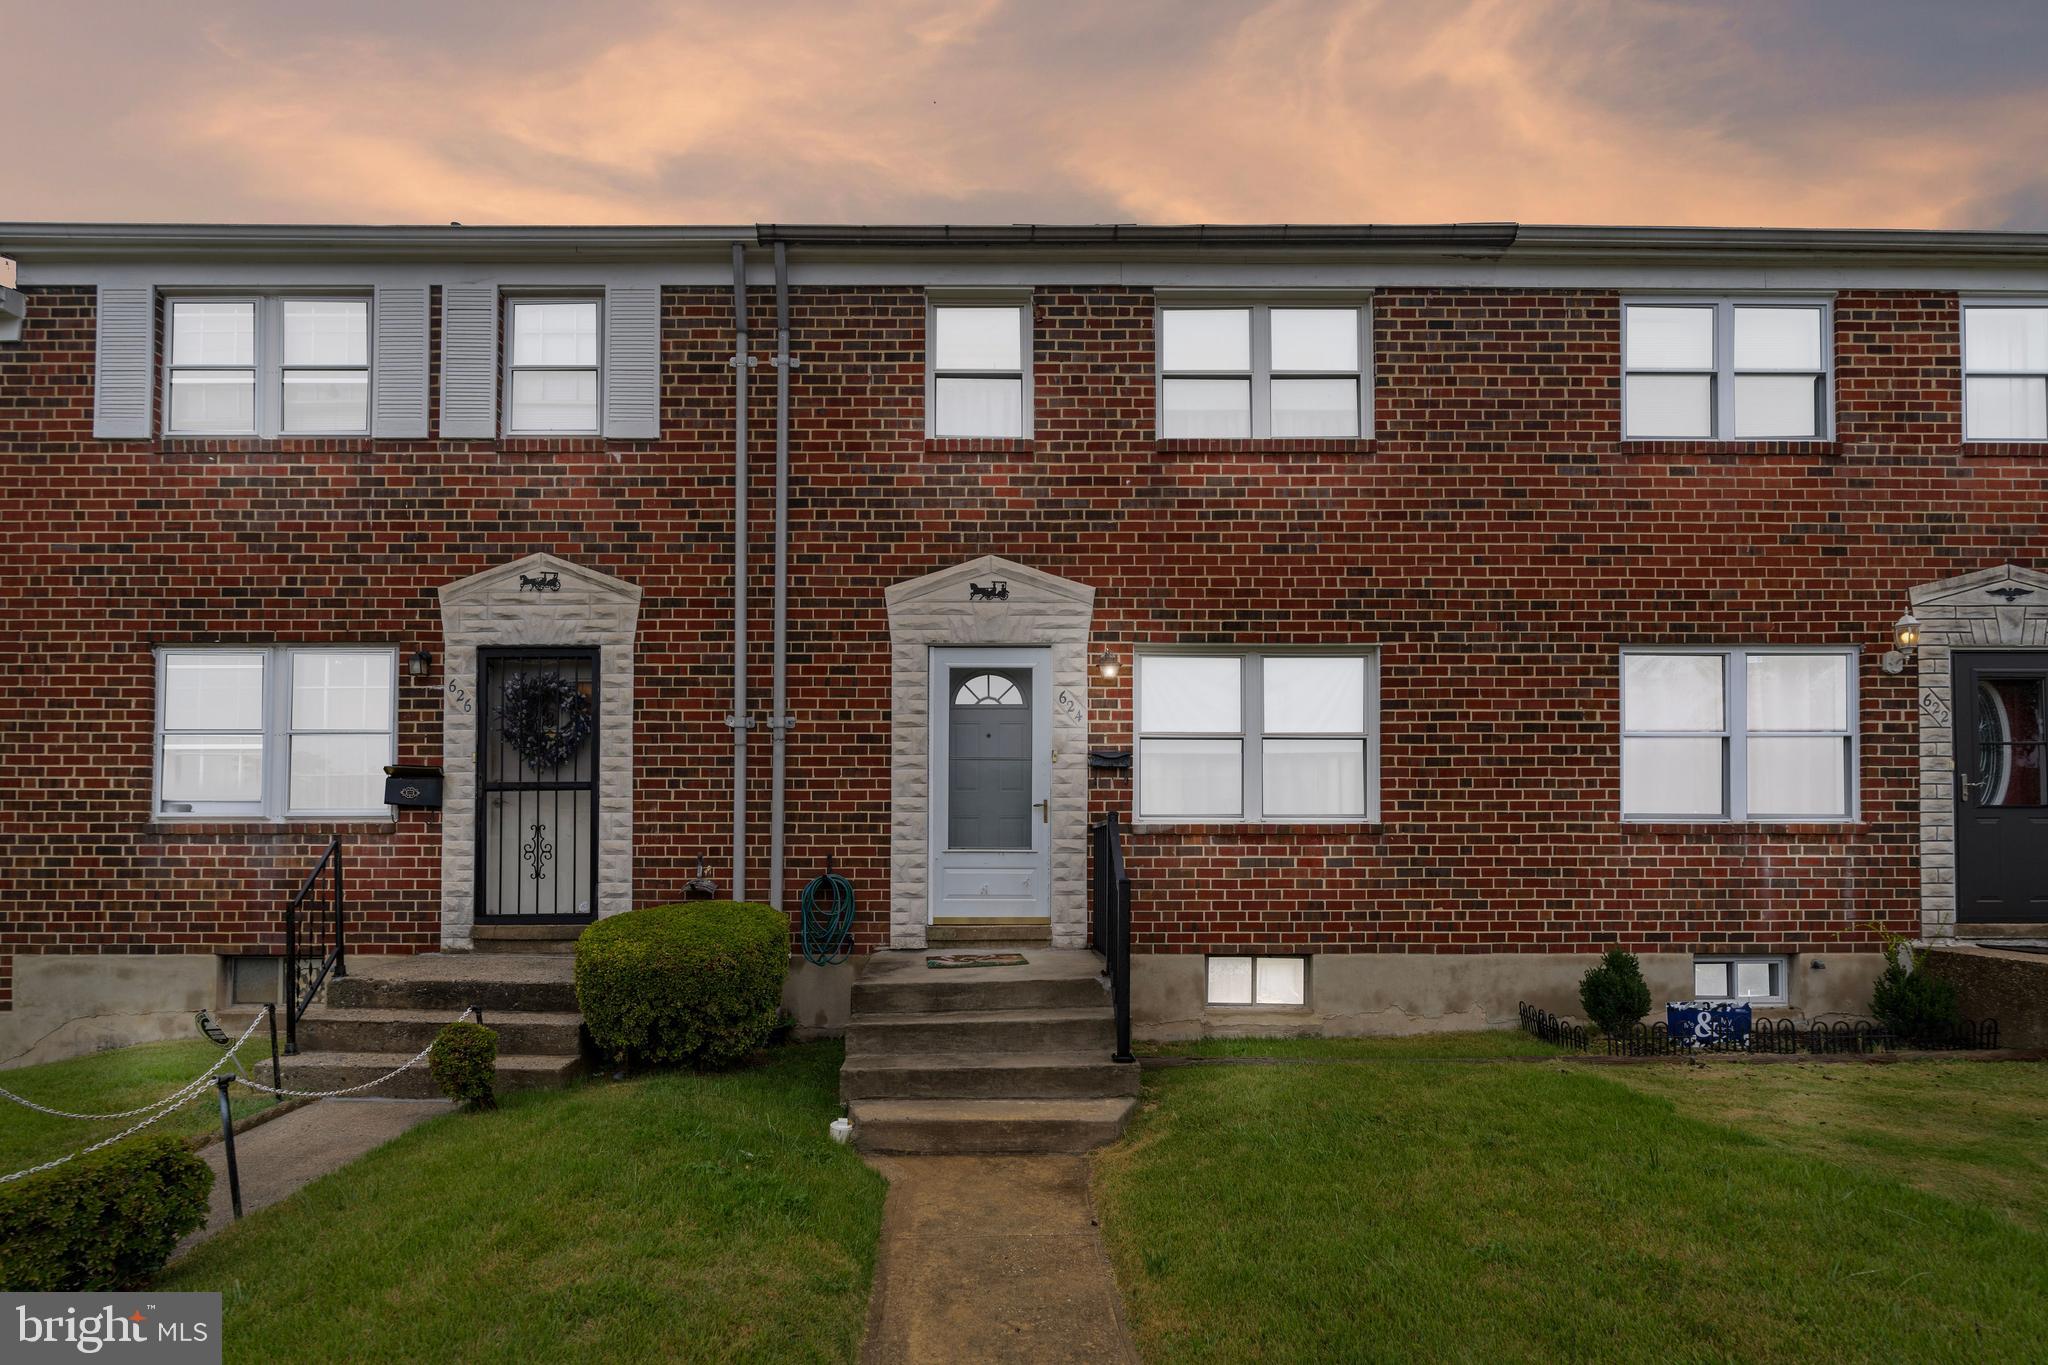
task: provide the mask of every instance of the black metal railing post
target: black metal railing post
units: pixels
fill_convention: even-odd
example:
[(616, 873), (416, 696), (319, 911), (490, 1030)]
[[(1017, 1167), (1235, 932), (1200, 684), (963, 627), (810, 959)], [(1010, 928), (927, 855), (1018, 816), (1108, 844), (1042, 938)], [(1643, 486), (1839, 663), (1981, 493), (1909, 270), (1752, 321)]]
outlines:
[(284, 917), (285, 956), (279, 990), (287, 1005), (285, 1055), (297, 1055), (296, 1026), (298, 1011), (295, 1007), (298, 977), (297, 959), (298, 955), (296, 902), (286, 908)]
[(216, 1079), (222, 1127), (222, 1135), (225, 1152), (225, 1161), (229, 1183), (233, 1216), (238, 1220), (243, 1216), (243, 1211), (229, 1089), (232, 1079), (226, 1075)]
[(275, 1003), (271, 1003), (266, 1008), (268, 1019), (271, 1057), (273, 1074), (273, 1087), (281, 1090), (282, 1086)]
[(1115, 1008), (1116, 1048), (1113, 1060), (1120, 1063), (1135, 1061), (1131, 1050), (1130, 971), (1130, 883), (1127, 876), (1119, 878), (1116, 889), (1117, 949), (1113, 995)]
[(345, 950), (345, 886), (343, 868), (343, 849), (338, 833), (330, 837), (334, 860), (333, 867), (333, 976), (346, 976)]

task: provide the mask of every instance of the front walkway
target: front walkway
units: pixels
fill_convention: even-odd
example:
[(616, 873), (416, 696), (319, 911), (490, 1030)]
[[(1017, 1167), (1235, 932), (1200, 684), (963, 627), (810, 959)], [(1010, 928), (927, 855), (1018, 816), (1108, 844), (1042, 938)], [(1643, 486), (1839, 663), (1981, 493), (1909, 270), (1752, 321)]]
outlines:
[[(235, 1134), (244, 1217), (281, 1200), (315, 1179), (348, 1164), (428, 1118), (452, 1111), (450, 1100), (343, 1098), (320, 1100)], [(201, 1153), (215, 1174), (207, 1222), (185, 1238), (173, 1252), (173, 1261), (233, 1222), (225, 1145), (215, 1140)]]
[(1086, 1156), (873, 1156), (868, 1162), (889, 1180), (877, 1275), (863, 1352), (864, 1365), (953, 1365), (957, 1362), (1109, 1362), (1135, 1364), (1109, 1262), (1094, 1220)]

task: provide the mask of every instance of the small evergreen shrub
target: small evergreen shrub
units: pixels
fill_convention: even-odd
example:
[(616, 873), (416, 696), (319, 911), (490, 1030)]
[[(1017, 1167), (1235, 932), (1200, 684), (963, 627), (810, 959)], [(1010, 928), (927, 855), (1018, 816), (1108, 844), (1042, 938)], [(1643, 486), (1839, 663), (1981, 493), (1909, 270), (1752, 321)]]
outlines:
[(602, 919), (585, 931), (577, 941), (574, 980), (585, 1025), (599, 1050), (620, 1063), (680, 1063), (704, 1069), (728, 1067), (767, 1043), (777, 1026), (789, 951), (789, 926), (785, 915), (764, 904), (699, 901), (646, 908)]
[(147, 1135), (118, 1143), (45, 1172), (0, 1185), (0, 1289), (12, 1292), (93, 1292), (140, 1288), (161, 1270), (180, 1239), (205, 1222), (214, 1175), (206, 1162), (177, 1137)]
[(1635, 955), (1617, 948), (1607, 950), (1600, 963), (1585, 972), (1580, 984), (1580, 1000), (1586, 1017), (1607, 1034), (1615, 1034), (1625, 1027), (1639, 1023), (1652, 1006), (1650, 992)]
[(1872, 1014), (1890, 1033), (1907, 1042), (1939, 1042), (1951, 1035), (1960, 1022), (1960, 1003), (1955, 985), (1920, 970), (1910, 943), (1903, 935), (1885, 933), (1886, 965), (1874, 986), (1871, 1008)]
[(494, 1030), (464, 1018), (446, 1025), (436, 1038), (428, 1057), (430, 1072), (437, 1086), (449, 1097), (473, 1111), (495, 1109), (494, 1081), (497, 1035)]

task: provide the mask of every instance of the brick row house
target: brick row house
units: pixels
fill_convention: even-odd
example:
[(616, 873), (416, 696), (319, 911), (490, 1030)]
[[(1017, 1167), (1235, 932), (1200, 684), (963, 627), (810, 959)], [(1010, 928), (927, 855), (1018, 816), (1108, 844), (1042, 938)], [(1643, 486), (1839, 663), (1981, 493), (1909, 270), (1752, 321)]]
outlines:
[[(32, 1060), (187, 1029), (187, 1010), (275, 991), (281, 909), (335, 836), (345, 848), (351, 955), (411, 955), (682, 898), (692, 880), (787, 908), (829, 866), (856, 889), (850, 966), (795, 965), (788, 1004), (807, 1027), (843, 1026), (854, 976), (875, 952), (997, 937), (1088, 947), (1089, 827), (1114, 813), (1132, 886), (1132, 1009), (1140, 1036), (1255, 1030), (1389, 1032), (1511, 1023), (1520, 1000), (1573, 1009), (1577, 976), (1609, 945), (1640, 953), (1657, 998), (1723, 996), (1813, 1019), (1862, 1015), (1886, 930), (1939, 941), (2039, 939), (2048, 920), (2043, 721), (2048, 689), (2048, 238), (2007, 234), (1564, 228), (270, 228), (0, 225), (0, 492), (12, 541), (0, 841), (0, 1061)], [(387, 805), (386, 764), (442, 781), (440, 805)], [(506, 738), (518, 716), (552, 718), (536, 752)]]

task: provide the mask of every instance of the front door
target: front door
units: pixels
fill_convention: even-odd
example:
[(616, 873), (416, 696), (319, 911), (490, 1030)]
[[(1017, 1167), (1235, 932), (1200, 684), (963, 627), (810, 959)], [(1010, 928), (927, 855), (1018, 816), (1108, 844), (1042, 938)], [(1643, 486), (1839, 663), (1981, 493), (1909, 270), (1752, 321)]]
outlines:
[(482, 700), (478, 736), (479, 776), (475, 917), (483, 923), (574, 923), (596, 919), (596, 821), (598, 694), (597, 650), (551, 649), (487, 649), (479, 652)]
[(1957, 902), (1958, 921), (2003, 924), (2048, 921), (2048, 653), (1958, 653), (1954, 656)]
[(1043, 919), (1049, 918), (1051, 729), (1049, 649), (934, 649), (931, 676), (931, 921)]

